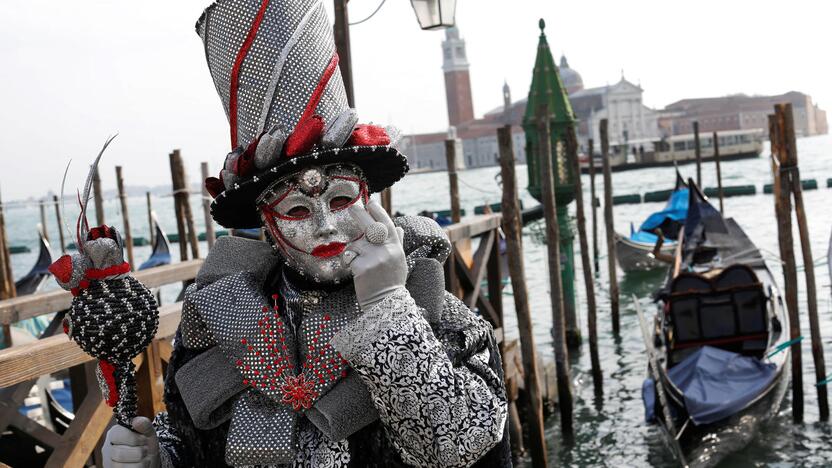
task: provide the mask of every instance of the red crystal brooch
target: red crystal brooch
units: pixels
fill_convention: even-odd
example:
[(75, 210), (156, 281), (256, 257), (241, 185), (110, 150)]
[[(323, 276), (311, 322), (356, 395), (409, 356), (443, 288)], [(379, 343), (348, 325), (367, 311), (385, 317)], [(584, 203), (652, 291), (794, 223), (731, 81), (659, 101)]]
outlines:
[(302, 408), (309, 409), (312, 405), (312, 401), (318, 394), (314, 391), (315, 383), (311, 380), (307, 380), (305, 374), (301, 374), (295, 377), (291, 376), (285, 377), (284, 382), (281, 388), (283, 394), (282, 403), (286, 404), (290, 404), (296, 412)]

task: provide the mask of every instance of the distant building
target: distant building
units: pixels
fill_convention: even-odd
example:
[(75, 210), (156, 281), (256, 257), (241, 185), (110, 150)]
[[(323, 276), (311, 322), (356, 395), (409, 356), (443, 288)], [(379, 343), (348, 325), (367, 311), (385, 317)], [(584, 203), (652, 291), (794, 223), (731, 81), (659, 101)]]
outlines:
[[(442, 44), (447, 107), (450, 129), (446, 131), (406, 136), (402, 143), (402, 149), (408, 156), (411, 168), (418, 170), (443, 170), (447, 168), (445, 146), (445, 142), (449, 137), (460, 139), (457, 143), (457, 164), (460, 168), (492, 166), (499, 164), (499, 158), (496, 129), (510, 121), (499, 114), (483, 119), (474, 119), (473, 104), (465, 42), (460, 36), (457, 27), (447, 28), (445, 39)], [(515, 156), (520, 163), (525, 163), (525, 142), (523, 130), (519, 126), (523, 111), (515, 118), (511, 119)], [(504, 98), (510, 102), (510, 91), (507, 84), (503, 88)]]
[(742, 94), (712, 98), (684, 99), (668, 105), (661, 113), (660, 126), (664, 135), (689, 134), (693, 132), (693, 122), (698, 120), (700, 132), (707, 133), (717, 131), (748, 129), (768, 129), (768, 115), (774, 112), (774, 105), (780, 103), (791, 103), (793, 107), (796, 136), (808, 136), (829, 133), (826, 113), (813, 103), (810, 96), (800, 92), (793, 91), (781, 95), (771, 96), (749, 96)]
[(443, 66), (449, 125), (454, 126), (473, 120), (474, 116), (469, 70), (469, 64), (467, 60), (465, 41), (459, 37), (459, 30), (455, 27), (446, 29), (446, 39), (442, 42), (443, 56)]
[[(616, 84), (584, 89), (582, 75), (570, 67), (566, 57), (561, 56), (558, 71), (578, 122), (576, 130), (580, 146), (584, 151), (588, 139), (594, 139), (596, 151), (600, 150), (600, 121), (607, 118), (610, 147), (626, 144), (634, 155), (652, 150), (653, 142), (669, 136), (692, 133), (692, 122), (698, 120), (701, 132), (753, 129), (767, 129), (767, 118), (776, 103), (789, 102), (793, 104), (797, 136), (804, 136), (829, 133), (826, 113), (813, 103), (810, 96), (799, 92), (791, 92), (777, 96), (755, 96), (737, 95), (724, 97), (680, 100), (659, 111), (643, 105), (643, 88), (622, 76)], [(526, 98), (512, 103), (508, 83), (503, 86), (503, 105), (485, 113), (482, 118), (475, 119), (465, 41), (461, 38), (458, 28), (448, 28), (442, 46), (449, 129), (444, 131), (406, 136), (402, 144), (403, 151), (408, 155), (411, 168), (417, 170), (446, 170), (445, 140), (450, 136), (457, 139), (457, 163), (460, 169), (499, 165), (496, 129), (511, 124), (515, 156), (522, 165), (526, 160), (525, 135), (521, 126), (526, 107)]]
[[(453, 132), (460, 139), (462, 150), (457, 152), (458, 165), (471, 168), (498, 165), (497, 128), (508, 124), (512, 125), (515, 156), (520, 164), (525, 163), (525, 137), (521, 125), (526, 105), (526, 98), (512, 104), (508, 84), (503, 87), (504, 105), (488, 112), (480, 119), (474, 118), (469, 69), (465, 41), (461, 38), (457, 27), (446, 29), (446, 37), (442, 44), (448, 119)], [(579, 142), (583, 147), (590, 137), (600, 142), (599, 121), (605, 118), (609, 120), (609, 134), (611, 144), (659, 138), (658, 113), (642, 104), (643, 89), (622, 77), (617, 84), (600, 87), (585, 89), (581, 75), (569, 66), (566, 57), (562, 55), (558, 69), (562, 81), (570, 96), (572, 107), (580, 122), (577, 129)], [(448, 130), (434, 133), (408, 135), (403, 142), (403, 149), (408, 155), (412, 169), (433, 170), (446, 169), (445, 142), (449, 134)]]
[[(642, 104), (643, 89), (627, 80), (622, 76), (619, 82), (613, 85), (584, 89), (582, 79), (579, 73), (569, 67), (566, 57), (562, 56), (558, 69), (563, 83), (569, 93), (569, 99), (578, 122), (577, 135), (581, 146), (585, 145), (589, 138), (593, 138), (596, 143), (600, 141), (599, 124), (602, 119), (608, 119), (610, 144), (628, 141), (653, 139), (659, 137), (658, 112)], [(519, 125), (526, 108), (526, 98), (512, 104), (510, 112), (513, 124)], [(488, 120), (492, 115), (506, 114), (504, 106), (488, 112), (482, 120)]]

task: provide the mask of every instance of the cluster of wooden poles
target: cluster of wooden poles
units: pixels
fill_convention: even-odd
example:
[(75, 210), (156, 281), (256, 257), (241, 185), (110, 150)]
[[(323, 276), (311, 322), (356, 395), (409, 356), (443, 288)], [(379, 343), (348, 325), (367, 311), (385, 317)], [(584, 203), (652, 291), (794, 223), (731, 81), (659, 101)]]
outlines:
[[(522, 222), (515, 168), (515, 160), (510, 125), (497, 129), (503, 193), (501, 203), (502, 227), (506, 242), (507, 256), (520, 339), (524, 384), (527, 394), (525, 413), (528, 430), (529, 450), (534, 466), (548, 466), (543, 419), (543, 398), (539, 383), (543, 381), (539, 367), (524, 270), (524, 260), (522, 252)], [(549, 116), (544, 108), (539, 113), (540, 164), (547, 243), (555, 355), (555, 368), (561, 426), (566, 442), (574, 440), (573, 419), (573, 397), (568, 359), (560, 258), (560, 233), (557, 221), (550, 138)], [(603, 381), (598, 349), (595, 289), (592, 266), (590, 260), (581, 182), (578, 175), (575, 188), (577, 207), (577, 217), (585, 285), (587, 294), (589, 341), (595, 394), (600, 397), (603, 393)], [(604, 157), (605, 211), (609, 257), (611, 308), (614, 333), (619, 331), (618, 286), (615, 274), (615, 256), (613, 233), (611, 175), (608, 156), (607, 121), (601, 121), (602, 153)], [(460, 220), (460, 209), (456, 156), (456, 140), (450, 139), (445, 142), (451, 200), (451, 216), (453, 223)], [(574, 174), (580, 174), (577, 155), (578, 148), (574, 128), (570, 127), (567, 136), (567, 146), (573, 166), (569, 170)], [(597, 216), (594, 202), (592, 211), (595, 272), (598, 270), (598, 249)], [(592, 199), (595, 200), (595, 169), (590, 157), (590, 175)]]
[[(793, 196), (802, 246), (806, 277), (808, 307), (821, 420), (828, 420), (828, 407), (824, 359), (819, 328), (813, 264), (799, 175), (791, 104), (776, 106), (777, 114), (771, 117), (772, 167), (774, 176), (775, 200), (786, 289), (786, 300), (791, 322), (791, 339), (798, 339), (800, 335), (797, 301), (797, 277), (791, 230), (791, 206), (789, 196)], [(534, 466), (547, 466), (547, 450), (543, 427), (543, 405), (539, 370), (522, 255), (522, 224), (510, 125), (497, 130), (501, 170), (503, 228), (521, 346), (527, 402), (528, 447)], [(538, 111), (539, 156), (552, 307), (554, 348), (560, 422), (565, 444), (574, 442), (572, 386), (568, 358), (560, 260), (560, 235), (556, 214), (556, 198), (553, 179), (550, 114), (544, 107)], [(587, 305), (587, 318), (592, 378), (596, 398), (603, 396), (603, 377), (598, 350), (595, 277), (599, 270), (598, 228), (593, 140), (588, 141), (592, 228), (592, 256), (591, 260), (578, 158), (578, 147), (574, 127), (569, 127), (566, 136), (566, 147), (575, 177), (576, 216)], [(616, 336), (620, 333), (619, 292), (616, 270), (611, 170), (609, 162), (608, 123), (604, 118), (600, 123), (601, 150), (604, 191), (604, 221), (606, 233), (611, 329)], [(798, 340), (792, 345), (793, 373), (793, 413), (795, 421), (803, 421), (803, 402), (801, 354)], [(460, 210), (454, 140), (447, 140), (446, 149), (450, 186), (452, 221), (458, 221)], [(718, 133), (714, 131), (713, 136), (720, 211), (724, 213)], [(702, 168), (698, 122), (694, 122), (697, 185), (701, 186)]]
[[(194, 223), (194, 219), (189, 200), (189, 192), (180, 150), (169, 153), (174, 201), (180, 250), (180, 261), (187, 261), (189, 251), (193, 259), (199, 258), (198, 236)], [(4, 206), (0, 200), (0, 300), (16, 297), (16, 293), (5, 226)], [(133, 252), (133, 240), (122, 166), (115, 166), (115, 172), (117, 189), (123, 221), (123, 228), (121, 232), (123, 236), (127, 259), (132, 269), (136, 268)], [(68, 246), (63, 227), (64, 223), (58, 196), (54, 195), (51, 201), (44, 200), (39, 203), (42, 235), (49, 241), (47, 225), (47, 209), (50, 204), (54, 206), (61, 253), (66, 253)], [(106, 225), (104, 203), (100, 174), (97, 170), (93, 176), (93, 203), (95, 207), (96, 225)], [(210, 214), (210, 197), (203, 186), (202, 200), (203, 212), (205, 217), (206, 237), (209, 249), (213, 246), (216, 238), (213, 221)], [(148, 222), (151, 246), (155, 235), (151, 193), (146, 192)], [(3, 325), (4, 346), (8, 347), (12, 345), (9, 325)], [(208, 162), (202, 162), (202, 178), (208, 178)]]
[[(191, 208), (183, 161), (178, 148), (169, 154), (172, 182), (172, 190), (180, 249), (181, 260), (188, 260), (189, 250), (192, 258), (199, 258), (198, 234), (195, 227), (194, 218)], [(8, 246), (3, 213), (4, 205), (0, 201), (0, 299), (14, 297), (14, 285), (8, 253)], [(123, 222), (122, 232), (128, 262), (135, 270), (135, 261), (133, 253), (133, 240), (122, 166), (115, 166), (116, 183)], [(49, 241), (47, 225), (47, 209), (54, 205), (60, 251), (65, 254), (71, 246), (68, 242), (74, 240), (65, 238), (63, 217), (58, 196), (54, 195), (51, 201), (44, 200), (39, 203), (41, 231), (44, 237)], [(95, 225), (106, 224), (104, 206), (104, 200), (99, 172), (93, 174), (93, 204), (95, 208)], [(205, 236), (209, 249), (214, 245), (216, 235), (210, 212), (210, 200), (208, 192), (203, 186), (202, 205), (206, 232)], [(146, 192), (147, 212), (151, 246), (155, 233), (154, 226), (152, 197), (150, 192)], [(208, 162), (201, 162), (202, 178), (209, 177)]]
[(771, 149), (771, 165), (774, 182), (774, 197), (777, 222), (779, 247), (784, 276), (786, 305), (790, 321), (790, 329), (792, 369), (792, 409), (794, 422), (802, 422), (804, 414), (801, 335), (798, 301), (798, 283), (792, 224), (792, 200), (794, 207), (802, 251), (806, 288), (807, 309), (810, 327), (812, 352), (816, 378), (816, 387), (819, 409), (819, 420), (828, 421), (829, 411), (825, 364), (817, 305), (817, 293), (810, 239), (800, 180), (792, 104), (778, 104), (768, 120)]

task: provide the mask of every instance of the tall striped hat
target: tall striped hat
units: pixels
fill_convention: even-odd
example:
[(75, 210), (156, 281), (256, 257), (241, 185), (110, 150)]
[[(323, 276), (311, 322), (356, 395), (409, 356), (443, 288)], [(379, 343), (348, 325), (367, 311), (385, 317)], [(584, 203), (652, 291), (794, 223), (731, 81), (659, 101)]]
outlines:
[(307, 166), (337, 163), (354, 163), (364, 172), (370, 192), (380, 191), (398, 181), (408, 170), (406, 157), (395, 148), (391, 130), (379, 126), (359, 124), (356, 110), (349, 108), (335, 50), (332, 30), (321, 0), (218, 0), (206, 9), (196, 24), (196, 31), (202, 39), (209, 70), (229, 120), (231, 147), (219, 176), (206, 179), (206, 187), (213, 197), (212, 215), (219, 224), (229, 228), (259, 227), (260, 223), (254, 200), (273, 182), (291, 175)]

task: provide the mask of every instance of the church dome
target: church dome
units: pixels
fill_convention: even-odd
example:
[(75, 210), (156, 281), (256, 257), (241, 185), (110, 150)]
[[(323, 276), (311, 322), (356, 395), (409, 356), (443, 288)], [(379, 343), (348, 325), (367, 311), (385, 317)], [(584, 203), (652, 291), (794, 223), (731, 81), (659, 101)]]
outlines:
[(582, 90), (584, 88), (581, 75), (575, 70), (570, 68), (566, 56), (562, 54), (558, 70), (564, 86), (569, 94)]

